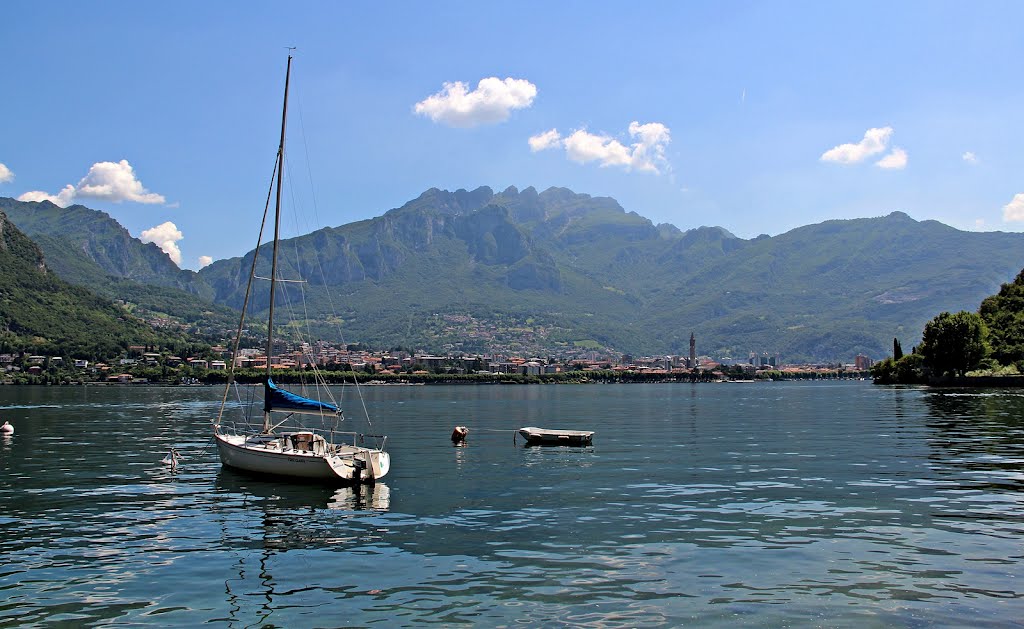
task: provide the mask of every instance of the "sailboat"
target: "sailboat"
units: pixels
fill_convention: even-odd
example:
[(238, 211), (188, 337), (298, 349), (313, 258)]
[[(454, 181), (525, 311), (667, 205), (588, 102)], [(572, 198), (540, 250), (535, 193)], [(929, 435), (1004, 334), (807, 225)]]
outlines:
[[(271, 264), (269, 300), (266, 353), (266, 372), (263, 382), (262, 426), (256, 431), (246, 423), (238, 429), (233, 422), (225, 422), (225, 410), (234, 380), (247, 307), (254, 279), (259, 279), (255, 272), (261, 247), (258, 241), (254, 255), (229, 373), (219, 413), (213, 423), (213, 431), (222, 465), (253, 473), (327, 482), (356, 483), (371, 483), (386, 475), (390, 467), (390, 456), (383, 448), (387, 438), (381, 435), (364, 435), (336, 430), (343, 417), (342, 410), (335, 402), (303, 396), (280, 388), (272, 378), (274, 342), (275, 288), (282, 279), (278, 278), (278, 248), (280, 237), (281, 207), (289, 84), (292, 58), (290, 53), (287, 64), (280, 141), (277, 154), (273, 243)], [(322, 428), (287, 424), (300, 416), (320, 416)], [(378, 447), (371, 448), (360, 445), (366, 437), (381, 440)], [(268, 214), (264, 211), (264, 226)]]

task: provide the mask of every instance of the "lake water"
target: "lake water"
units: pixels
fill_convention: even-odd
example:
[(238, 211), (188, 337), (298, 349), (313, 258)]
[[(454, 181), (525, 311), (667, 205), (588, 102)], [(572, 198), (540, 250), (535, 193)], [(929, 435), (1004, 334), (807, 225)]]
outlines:
[[(360, 490), (299, 486), (256, 480), (221, 468), (208, 433), (222, 390), (208, 387), (0, 387), (0, 418), (13, 422), (17, 434), (0, 442), (0, 625), (113, 624), (264, 626), (440, 625), (647, 626), (1020, 626), (1024, 611), (1024, 390), (949, 391), (877, 387), (865, 382), (718, 384), (362, 387), (375, 430), (388, 433), (393, 468), (383, 482)], [(596, 430), (592, 448), (524, 447), (511, 429), (527, 426)], [(174, 471), (159, 462), (173, 445), (189, 457)], [(448, 437), (456, 424), (472, 428), (466, 447), (453, 447)], [(345, 405), (353, 422), (360, 404), (349, 386)]]

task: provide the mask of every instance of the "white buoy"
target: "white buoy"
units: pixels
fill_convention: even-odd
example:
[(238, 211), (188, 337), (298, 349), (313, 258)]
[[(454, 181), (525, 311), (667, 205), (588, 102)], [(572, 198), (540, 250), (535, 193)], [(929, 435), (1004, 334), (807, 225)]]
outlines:
[(9, 423), (9, 421), (5, 421), (0, 428), (0, 434), (9, 435), (14, 434), (14, 426)]

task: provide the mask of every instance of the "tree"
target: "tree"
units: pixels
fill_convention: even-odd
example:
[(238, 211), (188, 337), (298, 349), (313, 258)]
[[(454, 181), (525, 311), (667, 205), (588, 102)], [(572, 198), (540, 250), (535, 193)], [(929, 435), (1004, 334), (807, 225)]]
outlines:
[(920, 350), (923, 360), (924, 366), (931, 370), (932, 374), (940, 377), (949, 373), (962, 376), (969, 370), (976, 367), (988, 354), (986, 325), (979, 314), (962, 311), (954, 314), (943, 312), (930, 321), (924, 328)]
[(979, 312), (990, 333), (993, 358), (1003, 365), (1017, 364), (1024, 369), (1024, 270), (1022, 270), (1011, 283), (1003, 284), (998, 294), (986, 298), (981, 304)]
[(893, 344), (893, 360), (896, 361), (900, 360), (904, 356), (903, 351), (900, 343), (898, 339), (894, 337)]
[(894, 364), (894, 377), (896, 382), (902, 384), (914, 384), (925, 383), (926, 379), (923, 374), (922, 365), (922, 355), (913, 353), (904, 356)]

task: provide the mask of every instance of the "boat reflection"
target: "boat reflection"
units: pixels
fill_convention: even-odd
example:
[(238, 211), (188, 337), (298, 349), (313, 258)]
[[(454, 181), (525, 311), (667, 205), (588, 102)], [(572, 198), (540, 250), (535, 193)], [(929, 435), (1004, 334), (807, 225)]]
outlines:
[(313, 484), (309, 485), (240, 473), (222, 466), (215, 479), (222, 548), (235, 554), (234, 569), (238, 576), (224, 580), (225, 602), (229, 610), (226, 622), (229, 627), (275, 626), (267, 623), (279, 606), (278, 599), (286, 600), (292, 592), (273, 576), (281, 567), (294, 564), (296, 551), (304, 562), (325, 561), (323, 553), (384, 544), (387, 529), (377, 516), (390, 508), (390, 489), (382, 483), (336, 487)]
[(216, 490), (220, 493), (232, 494), (234, 498), (258, 503), (261, 507), (281, 511), (304, 510), (364, 511), (387, 511), (390, 507), (390, 490), (386, 484), (379, 482), (369, 485), (332, 486), (315, 484), (305, 485), (284, 482), (268, 477), (258, 477), (237, 472), (229, 468), (223, 468), (217, 473)]

